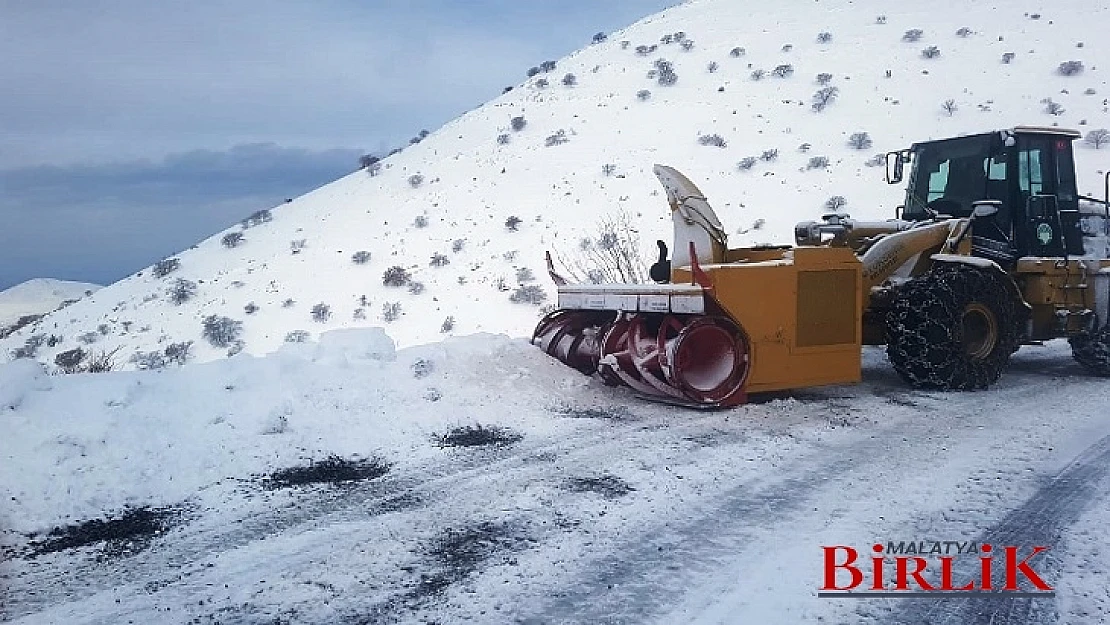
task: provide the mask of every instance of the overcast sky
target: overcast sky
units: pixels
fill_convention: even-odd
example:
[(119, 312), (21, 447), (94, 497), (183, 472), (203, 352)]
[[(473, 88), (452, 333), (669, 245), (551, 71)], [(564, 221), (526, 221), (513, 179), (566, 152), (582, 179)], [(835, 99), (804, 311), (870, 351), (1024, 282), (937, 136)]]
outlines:
[(173, 3), (144, 0), (0, 0), (0, 206), (0, 290), (34, 276), (110, 283), (237, 221), (244, 215), (315, 188), (356, 168), (357, 155), (403, 144), (421, 129), (432, 130), (523, 80), (528, 67), (563, 56), (589, 42), (594, 33), (621, 28), (678, 0), (655, 0), (203, 0)]

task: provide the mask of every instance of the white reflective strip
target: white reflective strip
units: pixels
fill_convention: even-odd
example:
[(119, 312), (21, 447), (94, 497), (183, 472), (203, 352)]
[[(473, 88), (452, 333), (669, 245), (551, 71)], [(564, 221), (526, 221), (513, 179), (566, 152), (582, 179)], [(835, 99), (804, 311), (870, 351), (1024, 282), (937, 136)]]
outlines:
[(605, 308), (609, 310), (630, 311), (634, 312), (638, 310), (638, 298), (635, 294), (630, 295), (624, 294), (607, 294)]
[(582, 308), (594, 310), (606, 310), (606, 297), (603, 293), (598, 295), (586, 295), (582, 304)]
[(670, 312), (670, 297), (666, 295), (646, 295), (639, 295), (639, 310), (646, 312)]
[(672, 296), (670, 304), (671, 311), (676, 313), (701, 314), (705, 312), (704, 303), (704, 298), (701, 296)]

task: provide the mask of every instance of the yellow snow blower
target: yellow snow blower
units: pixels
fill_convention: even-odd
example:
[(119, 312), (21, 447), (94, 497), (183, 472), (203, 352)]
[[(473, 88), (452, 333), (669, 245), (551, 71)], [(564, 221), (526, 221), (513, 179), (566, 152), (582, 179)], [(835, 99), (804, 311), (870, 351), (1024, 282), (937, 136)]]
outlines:
[[(1103, 200), (1078, 195), (1071, 144), (1080, 134), (1071, 130), (1021, 126), (1008, 130), (921, 143), (887, 155), (887, 181), (901, 183), (905, 164), (912, 164), (904, 203), (893, 220), (868, 222), (837, 213), (796, 225), (796, 246), (729, 248), (723, 227), (698, 187), (675, 169), (657, 164), (653, 171), (665, 188), (674, 224), (673, 259), (652, 268), (656, 284), (570, 284), (556, 273), (548, 254), (548, 270), (558, 287), (558, 308), (539, 322), (532, 342), (555, 358), (587, 375), (598, 373), (607, 384), (628, 386), (651, 399), (701, 407), (731, 406), (746, 402), (746, 394), (861, 381), (861, 344), (885, 344), (890, 362), (903, 379), (915, 387), (946, 390), (980, 389), (996, 381), (1020, 345), (1068, 337), (1076, 360), (1096, 374), (1110, 376), (1110, 263), (1105, 236), (1110, 226), (1110, 173)], [(1081, 213), (1081, 201), (1100, 206), (1097, 212)]]

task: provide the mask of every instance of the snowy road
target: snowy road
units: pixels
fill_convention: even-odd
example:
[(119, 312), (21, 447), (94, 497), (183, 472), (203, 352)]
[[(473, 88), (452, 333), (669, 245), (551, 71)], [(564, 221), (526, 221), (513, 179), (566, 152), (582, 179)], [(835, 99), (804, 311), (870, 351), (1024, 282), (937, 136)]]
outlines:
[[(133, 556), (103, 558), (95, 547), (8, 560), (1, 571), (6, 593), (0, 616), (21, 623), (375, 623), (380, 622), (691, 623), (956, 623), (1097, 622), (1110, 617), (1104, 532), (1110, 488), (1110, 384), (1083, 376), (1063, 346), (1023, 349), (996, 389), (959, 395), (906, 390), (875, 349), (866, 351), (865, 385), (807, 391), (726, 412), (703, 413), (628, 401), (624, 393), (592, 386), (566, 390), (567, 409), (538, 408), (535, 418), (558, 422), (546, 431), (509, 445), (448, 449), (417, 457), (377, 479), (350, 485), (264, 490), (244, 480), (215, 482), (193, 496), (188, 519)], [(1055, 599), (829, 599), (816, 596), (822, 576), (821, 547), (922, 540), (1050, 545), (1050, 556), (1039, 569), (1056, 589)]]

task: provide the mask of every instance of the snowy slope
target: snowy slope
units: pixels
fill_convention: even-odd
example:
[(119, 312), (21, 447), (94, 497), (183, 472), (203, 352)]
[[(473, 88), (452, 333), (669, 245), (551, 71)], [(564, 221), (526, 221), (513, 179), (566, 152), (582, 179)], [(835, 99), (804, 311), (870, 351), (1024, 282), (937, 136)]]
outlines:
[(102, 287), (93, 284), (51, 279), (32, 279), (0, 292), (0, 328), (10, 325), (23, 316), (44, 314), (58, 308), (63, 302), (80, 299)]
[[(794, 222), (818, 216), (830, 195), (845, 196), (848, 211), (858, 217), (892, 217), (902, 191), (883, 183), (881, 168), (864, 164), (878, 153), (908, 146), (913, 141), (1025, 124), (1053, 124), (1085, 130), (1110, 126), (1104, 59), (1110, 58), (1105, 32), (1110, 3), (1085, 1), (989, 3), (859, 1), (848, 4), (794, 0), (758, 4), (728, 0), (695, 0), (654, 15), (558, 61), (556, 67), (438, 129), (423, 141), (386, 160), (379, 176), (362, 170), (272, 210), (272, 220), (246, 229), (242, 245), (227, 249), (220, 238), (242, 228), (237, 225), (177, 255), (181, 268), (159, 279), (146, 269), (0, 343), (0, 359), (35, 333), (62, 337), (55, 347), (38, 350), (44, 362), (103, 326), (107, 333), (92, 348), (118, 352), (121, 365), (132, 354), (191, 339), (198, 362), (222, 357), (230, 350), (210, 346), (201, 336), (201, 319), (214, 314), (243, 322), (243, 349), (256, 355), (276, 350), (289, 332), (383, 325), (383, 307), (399, 303), (399, 318), (386, 326), (400, 346), (439, 340), (445, 319), (454, 318), (453, 334), (489, 331), (528, 336), (541, 307), (509, 302), (520, 269), (529, 269), (549, 296), (554, 292), (541, 264), (545, 248), (574, 254), (581, 237), (594, 235), (599, 220), (622, 210), (632, 217), (646, 252), (666, 229), (667, 210), (650, 167), (656, 162), (674, 165), (695, 180), (708, 195), (736, 243), (790, 242)], [(1080, 143), (1077, 159), (1082, 193), (1100, 196), (1105, 153)], [(404, 267), (426, 288), (421, 294), (383, 286), (383, 272), (394, 264)], [(818, 74), (829, 73), (840, 96), (821, 113), (810, 109)], [(196, 297), (177, 306), (166, 290), (178, 278), (196, 282)], [(678, 81), (663, 87), (647, 75), (660, 57), (672, 62)], [(741, 171), (738, 161), (778, 149), (778, 158)], [(874, 145), (860, 151), (846, 145), (849, 135), (867, 131)], [(1082, 61), (1085, 70), (1069, 77), (1055, 71), (1065, 61)], [(688, 48), (661, 39), (678, 31), (694, 43)], [(726, 146), (701, 145), (699, 136), (720, 134)], [(829, 167), (806, 169), (813, 156), (827, 156)], [(1064, 108), (1059, 116), (1046, 113), (1046, 97)], [(769, 73), (789, 63), (794, 73), (781, 79)], [(902, 40), (911, 28), (924, 31), (919, 42)], [(515, 233), (504, 226), (510, 215), (523, 220)], [(372, 255), (365, 265), (351, 262), (358, 250)], [(430, 266), (432, 254), (444, 254), (450, 264)], [(519, 132), (509, 127), (516, 115), (528, 122)], [(327, 314), (314, 321), (312, 308), (327, 305)], [(922, 56), (929, 45), (940, 49), (935, 59)], [(567, 142), (545, 146), (561, 130)], [(957, 105), (951, 115), (941, 107), (949, 99)], [(573, 87), (562, 84), (568, 72), (577, 78)], [(638, 46), (658, 46), (641, 56)], [(522, 69), (541, 60), (522, 60)], [(753, 80), (755, 69), (769, 74)]]

